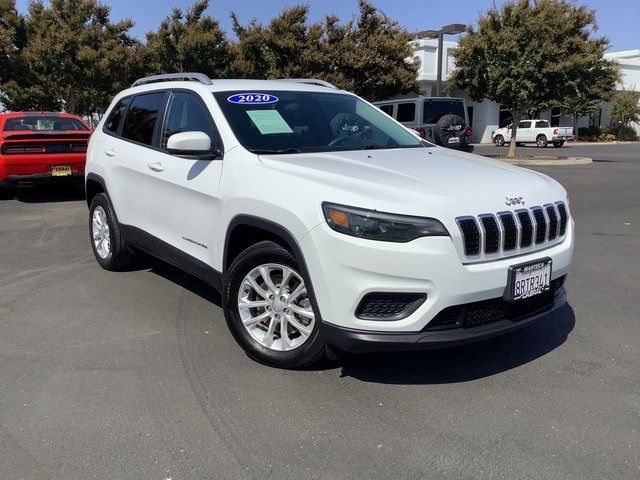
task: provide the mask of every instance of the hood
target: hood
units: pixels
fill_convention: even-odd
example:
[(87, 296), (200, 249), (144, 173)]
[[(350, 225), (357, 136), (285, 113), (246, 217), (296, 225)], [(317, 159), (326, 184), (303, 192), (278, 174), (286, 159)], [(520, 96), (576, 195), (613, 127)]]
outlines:
[(459, 205), (461, 215), (484, 213), (515, 209), (506, 206), (506, 198), (524, 198), (526, 206), (564, 200), (566, 193), (557, 182), (542, 174), (485, 157), (438, 147), (284, 155), (260, 156), (261, 161), (267, 166), (298, 178), (304, 182), (313, 182), (337, 190), (334, 195), (344, 200), (329, 198), (325, 200), (387, 211), (394, 207), (393, 213), (424, 214), (424, 204), (435, 208), (438, 204)]

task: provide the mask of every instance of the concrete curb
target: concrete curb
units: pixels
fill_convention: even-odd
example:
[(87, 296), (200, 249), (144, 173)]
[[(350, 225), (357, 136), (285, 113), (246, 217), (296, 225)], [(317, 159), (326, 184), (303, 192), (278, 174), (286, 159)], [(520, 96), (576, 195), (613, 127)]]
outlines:
[(553, 158), (519, 157), (508, 159), (505, 157), (491, 156), (487, 155), (488, 158), (491, 158), (515, 165), (584, 165), (593, 163), (593, 159), (586, 157), (579, 157)]

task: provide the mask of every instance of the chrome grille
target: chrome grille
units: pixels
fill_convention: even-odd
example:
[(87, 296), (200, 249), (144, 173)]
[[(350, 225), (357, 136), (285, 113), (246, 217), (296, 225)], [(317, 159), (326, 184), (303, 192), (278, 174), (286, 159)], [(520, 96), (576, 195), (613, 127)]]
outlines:
[(458, 217), (456, 221), (461, 232), (465, 256), (481, 258), (484, 254), (491, 257), (502, 255), (506, 256), (541, 249), (562, 239), (566, 234), (569, 217), (568, 209), (564, 202), (557, 202), (553, 204), (546, 204), (542, 206), (534, 206), (527, 209), (520, 209), (513, 212), (508, 211), (504, 212), (481, 214), (476, 217), (470, 216)]

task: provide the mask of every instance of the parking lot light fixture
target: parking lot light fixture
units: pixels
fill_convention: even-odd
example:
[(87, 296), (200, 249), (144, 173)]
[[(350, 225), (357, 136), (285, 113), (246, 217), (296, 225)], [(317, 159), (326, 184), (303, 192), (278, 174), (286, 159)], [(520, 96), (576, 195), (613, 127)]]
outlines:
[(438, 51), (437, 70), (436, 97), (439, 97), (441, 93), (442, 74), (443, 60), (443, 38), (445, 34), (453, 35), (463, 33), (466, 29), (466, 25), (462, 24), (450, 24), (442, 27), (438, 32)]

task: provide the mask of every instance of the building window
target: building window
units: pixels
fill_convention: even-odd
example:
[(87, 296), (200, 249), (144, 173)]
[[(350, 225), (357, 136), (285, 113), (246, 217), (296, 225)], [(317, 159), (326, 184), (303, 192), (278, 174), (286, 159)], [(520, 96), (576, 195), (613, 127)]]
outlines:
[(467, 107), (468, 121), (468, 126), (473, 127), (473, 106), (469, 106)]
[(561, 107), (553, 107), (551, 110), (551, 125), (552, 127), (556, 127), (560, 126), (560, 120), (561, 114), (562, 112)]
[(592, 127), (600, 127), (601, 125), (602, 113), (602, 109), (601, 108), (596, 112), (594, 113), (589, 116), (589, 126)]

